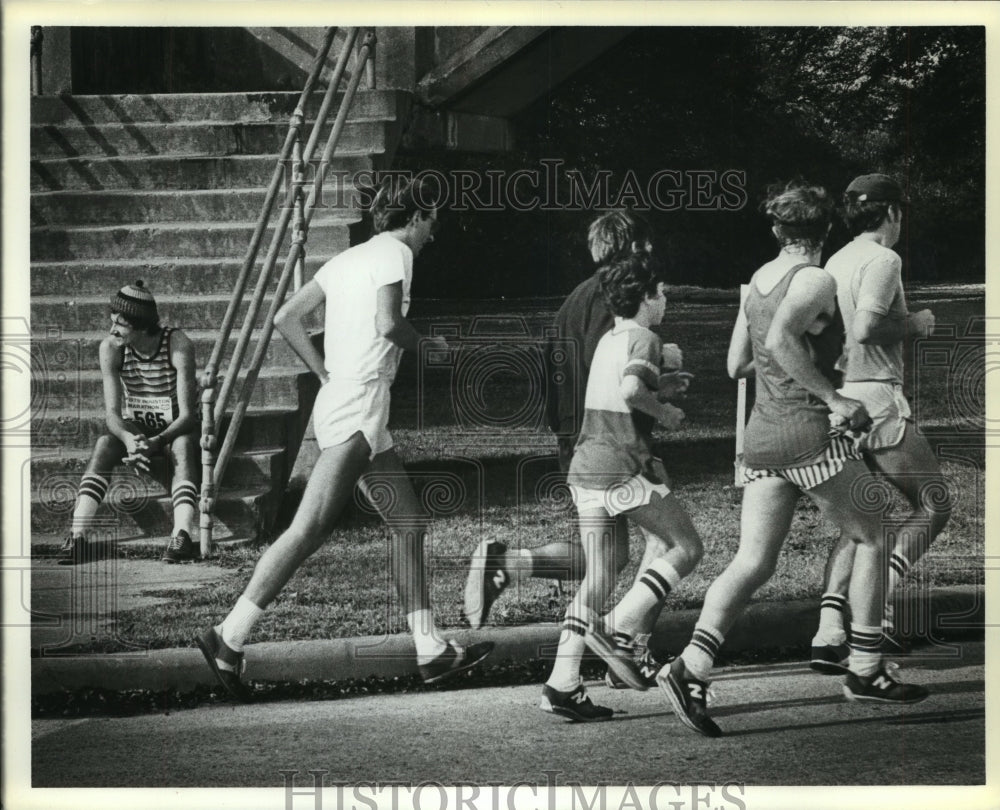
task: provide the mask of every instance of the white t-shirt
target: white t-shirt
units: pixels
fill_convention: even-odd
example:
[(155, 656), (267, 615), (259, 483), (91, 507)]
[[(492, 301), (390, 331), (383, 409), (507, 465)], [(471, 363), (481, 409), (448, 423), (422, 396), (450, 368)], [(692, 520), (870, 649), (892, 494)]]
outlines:
[(901, 277), (901, 259), (894, 251), (870, 239), (856, 238), (828, 259), (825, 269), (836, 279), (838, 304), (845, 324), (846, 334), (845, 347), (847, 355), (845, 382), (871, 381), (903, 382), (903, 341), (889, 345), (861, 344), (855, 339), (852, 326), (857, 312), (867, 311), (883, 317), (897, 320), (906, 319), (907, 309)]
[(402, 315), (406, 315), (409, 306), (412, 275), (413, 253), (407, 245), (387, 233), (383, 233), (332, 258), (319, 269), (314, 278), (325, 294), (325, 368), (331, 378), (362, 382), (380, 378), (394, 379), (403, 350), (376, 332), (377, 293), (380, 287), (402, 281)]

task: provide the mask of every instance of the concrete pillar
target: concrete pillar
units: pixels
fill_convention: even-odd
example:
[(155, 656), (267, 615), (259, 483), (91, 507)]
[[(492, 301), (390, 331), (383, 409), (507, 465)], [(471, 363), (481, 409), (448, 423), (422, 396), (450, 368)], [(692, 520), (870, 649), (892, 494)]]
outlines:
[(375, 32), (377, 38), (376, 53), (376, 75), (377, 87), (381, 90), (403, 90), (412, 92), (415, 88), (418, 77), (416, 73), (417, 67), (417, 29), (410, 27), (376, 27)]
[(72, 69), (70, 27), (46, 27), (42, 29), (43, 38), (42, 47), (42, 94), (47, 95), (67, 94), (72, 92)]

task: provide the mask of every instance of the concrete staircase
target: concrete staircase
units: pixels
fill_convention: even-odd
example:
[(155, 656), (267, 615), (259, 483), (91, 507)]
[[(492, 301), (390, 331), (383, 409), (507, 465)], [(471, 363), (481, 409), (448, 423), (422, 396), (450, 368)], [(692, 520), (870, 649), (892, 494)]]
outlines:
[[(104, 431), (103, 398), (97, 348), (109, 325), (108, 297), (125, 284), (141, 277), (156, 295), (163, 323), (182, 328), (194, 341), (199, 371), (207, 363), (298, 97), (298, 93), (34, 97), (31, 104), (31, 160), (32, 506), (32, 535), (65, 534), (78, 482), (96, 438)], [(267, 539), (305, 429), (317, 383), (276, 334), (225, 479), (217, 511), (217, 539)], [(369, 91), (358, 94), (330, 172), (350, 173), (387, 167), (398, 141), (407, 97), (393, 92)], [(168, 535), (172, 516), (165, 465), (158, 465), (148, 477), (118, 471), (98, 518), (120, 537)], [(360, 211), (349, 205), (336, 206), (336, 183), (327, 187), (327, 207), (315, 211), (307, 245), (307, 280), (327, 258), (350, 246), (349, 227), (360, 220)], [(310, 124), (321, 100), (317, 93), (306, 114)], [(259, 265), (270, 243), (270, 231), (261, 245)], [(279, 272), (287, 253), (288, 237), (277, 262)]]

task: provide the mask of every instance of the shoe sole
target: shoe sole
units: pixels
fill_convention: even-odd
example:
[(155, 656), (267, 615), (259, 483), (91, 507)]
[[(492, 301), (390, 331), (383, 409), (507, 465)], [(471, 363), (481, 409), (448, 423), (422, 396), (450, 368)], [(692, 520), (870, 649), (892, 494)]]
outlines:
[(430, 678), (423, 679), (423, 683), (428, 684), (434, 684), (444, 679), (468, 670), (476, 666), (492, 653), (494, 647), (491, 643), (488, 649), (474, 660), (467, 661), (460, 665), (452, 668), (438, 675), (433, 676)]
[(491, 605), (485, 605), (486, 597), (484, 583), (484, 575), (486, 566), (489, 541), (483, 540), (477, 547), (471, 559), (471, 565), (464, 592), (464, 614), (471, 628), (475, 630), (480, 628), (484, 624)]
[(716, 734), (712, 734), (702, 729), (688, 717), (685, 707), (684, 692), (674, 678), (669, 672), (665, 679), (657, 678), (658, 684), (667, 697), (677, 718), (686, 726), (693, 731), (708, 738), (715, 738), (721, 735), (721, 730)]
[(569, 722), (578, 723), (599, 722), (603, 722), (611, 720), (613, 716), (612, 714), (591, 717), (578, 714), (570, 709), (556, 706), (546, 701), (539, 704), (539, 708), (543, 711), (565, 718)]
[(815, 659), (808, 664), (812, 670), (825, 675), (842, 675), (846, 674), (850, 671), (847, 665), (828, 661), (820, 659)]
[(848, 701), (853, 702), (864, 702), (888, 704), (903, 705), (908, 705), (921, 702), (931, 695), (929, 692), (915, 698), (904, 700), (899, 699), (883, 698), (872, 696), (859, 695), (853, 692), (848, 686), (844, 685), (843, 688), (844, 694)]
[(629, 688), (639, 691), (646, 691), (649, 687), (637, 669), (633, 669), (634, 664), (631, 658), (626, 659), (622, 657), (617, 647), (608, 644), (605, 639), (588, 630), (585, 636), (585, 642), (607, 665), (610, 670)]
[(221, 671), (216, 662), (214, 652), (208, 648), (201, 636), (196, 636), (195, 641), (216, 678), (218, 683), (230, 696), (239, 701), (245, 703), (252, 703), (249, 693), (245, 692), (241, 693), (231, 688), (222, 675)]

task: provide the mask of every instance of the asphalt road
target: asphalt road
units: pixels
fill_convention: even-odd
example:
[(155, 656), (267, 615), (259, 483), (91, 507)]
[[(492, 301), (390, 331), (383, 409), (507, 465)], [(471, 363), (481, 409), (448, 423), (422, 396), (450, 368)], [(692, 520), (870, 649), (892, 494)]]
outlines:
[(960, 656), (905, 661), (903, 679), (930, 686), (933, 695), (927, 701), (907, 708), (851, 704), (842, 697), (840, 678), (812, 674), (801, 662), (722, 669), (714, 684), (713, 714), (727, 735), (713, 741), (691, 733), (676, 720), (661, 692), (611, 691), (598, 682), (589, 687), (593, 699), (618, 711), (611, 723), (574, 724), (537, 710), (540, 685), (366, 696), (329, 701), (271, 702), (248, 706), (220, 703), (164, 714), (32, 721), (31, 757), (34, 787), (279, 787), (285, 784), (281, 770), (300, 771), (298, 782), (310, 783), (309, 770), (327, 770), (326, 781), (378, 781), (498, 784), (649, 784), (665, 781), (781, 785), (976, 785), (985, 780), (984, 644), (971, 641), (960, 645)]

